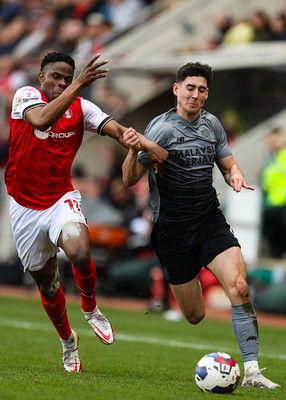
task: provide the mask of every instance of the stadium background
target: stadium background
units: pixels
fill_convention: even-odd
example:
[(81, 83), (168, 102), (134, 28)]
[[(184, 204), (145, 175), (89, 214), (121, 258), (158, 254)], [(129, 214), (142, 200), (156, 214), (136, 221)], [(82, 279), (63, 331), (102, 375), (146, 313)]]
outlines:
[[(272, 19), (278, 14), (286, 15), (286, 4), (284, 0), (272, 2), (265, 0), (216, 0), (140, 1), (133, 0), (111, 1), (5, 1), (0, 2), (0, 97), (1, 107), (0, 124), (1, 128), (0, 142), (3, 166), (5, 162), (5, 148), (8, 136), (8, 117), (12, 95), (17, 87), (27, 84), (35, 85), (39, 61), (45, 52), (51, 50), (67, 51), (76, 58), (77, 69), (89, 59), (90, 55), (100, 51), (103, 58), (109, 59), (111, 72), (105, 81), (97, 82), (82, 95), (89, 98), (126, 126), (132, 126), (143, 132), (146, 125), (155, 115), (173, 107), (174, 101), (171, 89), (176, 69), (188, 61), (206, 62), (213, 66), (215, 75), (206, 109), (220, 117), (225, 126), (233, 151), (249, 182), (256, 187), (255, 195), (242, 193), (238, 199), (215, 172), (215, 184), (220, 194), (220, 201), (241, 242), (244, 254), (250, 269), (267, 268), (284, 279), (284, 260), (264, 260), (267, 255), (261, 235), (261, 202), (260, 173), (267, 155), (265, 136), (274, 125), (286, 130), (286, 78), (285, 29), (279, 37), (252, 39), (243, 32), (229, 43), (224, 42), (221, 35), (221, 25), (229, 16), (233, 25), (242, 20), (253, 23), (252, 16), (258, 10), (266, 14), (267, 18)], [(147, 205), (148, 195), (145, 182), (130, 193), (123, 192), (118, 179), (121, 159), (126, 152), (105, 138), (94, 137), (87, 133), (81, 149), (76, 159), (74, 171), (75, 180), (86, 196), (86, 209), (93, 223), (94, 256), (104, 276), (110, 263), (122, 266), (127, 258), (143, 261), (148, 285), (152, 282), (148, 272), (154, 263), (152, 256), (146, 268), (146, 257), (150, 257), (147, 239), (150, 227), (150, 211)], [(11, 236), (4, 185), (1, 175), (0, 231), (0, 283), (17, 285), (28, 284), (23, 279)], [(133, 215), (127, 215), (132, 203)], [(108, 287), (108, 294), (118, 288)], [(128, 249), (124, 246), (128, 235)], [(102, 211), (99, 218), (96, 207)], [(136, 267), (141, 268), (141, 262), (136, 263)], [(101, 234), (103, 225), (105, 238)], [(110, 185), (115, 190), (111, 194)], [(110, 253), (117, 258), (110, 258)]]

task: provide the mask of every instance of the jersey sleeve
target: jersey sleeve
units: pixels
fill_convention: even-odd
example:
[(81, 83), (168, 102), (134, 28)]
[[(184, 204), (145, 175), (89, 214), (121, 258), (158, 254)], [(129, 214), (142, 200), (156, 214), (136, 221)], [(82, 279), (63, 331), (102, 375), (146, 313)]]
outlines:
[(29, 86), (24, 86), (26, 87), (19, 88), (16, 92), (13, 99), (12, 107), (12, 111), (11, 115), (13, 119), (25, 119), (26, 112), (33, 108), (40, 106), (45, 106), (46, 102), (42, 100), (41, 94), (39, 90), (33, 87)]
[(215, 131), (216, 139), (217, 137), (216, 157), (218, 160), (229, 156), (233, 154), (232, 153), (228, 144), (227, 137), (226, 133), (222, 125), (218, 119), (217, 118), (213, 118), (213, 126)]
[(88, 131), (94, 132), (104, 136), (102, 132), (103, 127), (107, 124), (106, 123), (113, 119), (114, 118), (110, 116), (102, 111), (100, 108), (90, 101), (85, 99), (81, 98), (81, 103), (83, 112), (84, 120), (84, 129)]

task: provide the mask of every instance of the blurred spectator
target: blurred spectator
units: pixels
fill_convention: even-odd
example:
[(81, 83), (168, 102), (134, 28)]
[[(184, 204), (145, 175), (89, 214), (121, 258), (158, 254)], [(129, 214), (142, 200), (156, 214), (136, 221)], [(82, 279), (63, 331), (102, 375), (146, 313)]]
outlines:
[(270, 27), (272, 34), (272, 36), (273, 40), (282, 40), (282, 41), (286, 40), (286, 15), (282, 14), (284, 13), (280, 13), (271, 18), (270, 23)]
[(112, 24), (114, 28), (114, 31), (118, 32), (122, 32), (127, 30), (136, 25), (138, 16), (140, 12), (144, 7), (144, 2), (141, 0), (108, 0), (109, 17)]
[(137, 211), (137, 215), (131, 220), (129, 227), (132, 234), (129, 239), (128, 242), (130, 249), (133, 249), (142, 254), (150, 253), (150, 250), (155, 258), (154, 250), (153, 251), (150, 239), (153, 224), (152, 223), (152, 210), (150, 205), (149, 194), (149, 190), (148, 177), (146, 174), (137, 184), (130, 188), (133, 193)]
[(61, 52), (72, 53), (76, 46), (78, 40), (83, 33), (84, 29), (84, 22), (79, 18), (75, 18), (73, 19), (67, 19), (63, 20), (59, 26), (55, 40), (53, 46), (53, 50)]
[(80, 191), (82, 199), (81, 200), (81, 205), (83, 213), (87, 219), (89, 224), (97, 224), (118, 225), (122, 225), (124, 220), (122, 213), (114, 207), (108, 199), (102, 196), (102, 188), (100, 184), (100, 180), (94, 177), (90, 177), (81, 166), (75, 166), (72, 173), (74, 187)]
[(286, 235), (286, 134), (279, 129), (275, 128), (268, 133), (266, 140), (269, 148), (269, 158), (261, 173), (261, 182), (263, 193), (262, 227), (262, 234), (267, 243), (269, 255), (275, 258), (281, 258), (286, 251), (286, 243), (285, 239)]
[(25, 34), (28, 28), (27, 20), (25, 16), (19, 15), (14, 18), (10, 23), (6, 25), (1, 28), (0, 43), (0, 55), (8, 54), (12, 53), (14, 49), (21, 39)]
[(252, 41), (254, 36), (254, 29), (251, 23), (246, 19), (242, 20), (240, 20), (235, 23), (234, 24), (226, 33), (223, 40), (223, 44), (229, 44), (233, 45), (242, 44), (248, 43)]
[(267, 154), (266, 156), (267, 160), (267, 164), (274, 159), (276, 155), (279, 150), (286, 146), (286, 135), (280, 128), (276, 127), (270, 129), (266, 136)]
[(111, 79), (101, 83), (97, 85), (95, 89), (95, 93), (96, 103), (101, 107), (105, 109), (107, 113), (111, 113), (113, 115), (117, 118), (122, 114), (126, 114), (130, 108), (128, 97), (123, 91), (118, 89), (113, 85)]
[(108, 7), (106, 4), (106, 0), (59, 0), (56, 5), (55, 17), (57, 24), (60, 24), (62, 20), (67, 19), (80, 19), (85, 22), (88, 17), (91, 13), (95, 13), (99, 12), (106, 16), (108, 13)]
[(20, 58), (28, 56), (32, 56), (39, 53), (39, 48), (42, 52), (47, 43), (49, 47), (50, 42), (54, 40), (55, 32), (55, 28), (54, 21), (53, 17), (50, 12), (43, 9), (38, 9), (36, 10), (31, 10), (26, 16), (28, 25), (25, 34), (20, 40), (14, 48), (13, 53), (14, 57)]
[(241, 119), (239, 114), (236, 110), (232, 109), (227, 109), (222, 114), (220, 119), (223, 126), (226, 132), (229, 144), (232, 145), (235, 141), (241, 134), (243, 130), (242, 128), (242, 124)]
[(122, 176), (122, 171), (121, 167), (126, 154), (120, 147), (112, 143), (103, 147), (102, 153), (102, 157), (105, 162), (105, 173), (100, 177), (101, 183), (103, 190), (104, 195), (108, 193), (109, 187), (113, 179), (117, 178)]
[(86, 20), (86, 24), (82, 34), (78, 39), (74, 50), (72, 55), (77, 63), (84, 63), (92, 55), (103, 51), (107, 40), (112, 34), (112, 24), (105, 18), (103, 14), (99, 13), (93, 13), (88, 16)]
[(230, 15), (223, 12), (221, 12), (214, 17), (214, 19), (213, 23), (216, 30), (216, 32), (215, 36), (213, 40), (216, 46), (217, 46), (223, 43), (225, 35), (233, 25), (233, 19)]
[(125, 186), (122, 181), (121, 177), (115, 177), (110, 184), (108, 194), (108, 198), (112, 206), (121, 213), (122, 217), (122, 225), (129, 227), (131, 222), (137, 215), (137, 209), (133, 192), (130, 188)]
[(2, 103), (1, 105), (0, 126), (0, 145), (8, 140), (9, 132), (9, 117), (11, 110), (12, 105), (12, 101), (14, 94), (15, 90), (27, 83), (27, 73), (16, 59), (10, 54), (7, 54), (0, 57), (0, 90)]
[(23, 2), (18, 0), (2, 0), (0, 4), (0, 23), (2, 22), (5, 24), (9, 24), (15, 16), (20, 15), (23, 9)]
[(273, 38), (272, 33), (270, 29), (269, 18), (265, 11), (259, 10), (253, 12), (250, 18), (250, 22), (253, 28), (253, 35), (252, 40), (253, 42), (262, 41), (268, 41), (272, 39)]

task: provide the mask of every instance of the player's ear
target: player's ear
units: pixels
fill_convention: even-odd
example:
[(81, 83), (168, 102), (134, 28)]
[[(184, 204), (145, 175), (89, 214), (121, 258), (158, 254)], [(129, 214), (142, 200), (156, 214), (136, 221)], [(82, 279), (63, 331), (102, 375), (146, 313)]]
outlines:
[(41, 70), (39, 73), (39, 82), (42, 84), (44, 80), (44, 74)]
[(178, 89), (178, 85), (179, 84), (175, 83), (173, 85), (173, 91), (174, 95), (176, 95), (177, 97)]
[(205, 92), (205, 100), (209, 99), (208, 98), (209, 93), (209, 89), (207, 87), (207, 90)]

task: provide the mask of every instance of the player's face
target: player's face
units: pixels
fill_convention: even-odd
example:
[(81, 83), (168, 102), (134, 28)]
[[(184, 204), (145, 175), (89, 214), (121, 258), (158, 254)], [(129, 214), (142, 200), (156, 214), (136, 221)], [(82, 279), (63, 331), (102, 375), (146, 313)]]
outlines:
[(73, 71), (72, 67), (68, 64), (64, 62), (57, 62), (51, 63), (46, 65), (39, 75), (39, 80), (41, 85), (41, 89), (44, 93), (48, 100), (51, 101), (58, 97), (72, 82), (73, 78)]
[(191, 121), (195, 119), (200, 115), (200, 111), (208, 97), (208, 91), (207, 82), (205, 78), (200, 76), (188, 76), (183, 82), (179, 83), (174, 83), (173, 87), (173, 91), (177, 98), (177, 111), (179, 115), (186, 119)]

